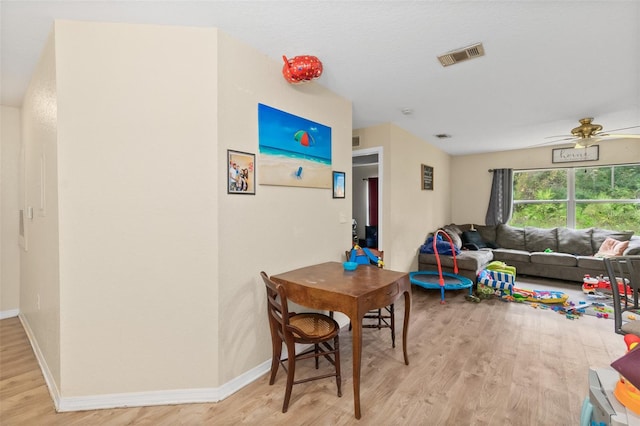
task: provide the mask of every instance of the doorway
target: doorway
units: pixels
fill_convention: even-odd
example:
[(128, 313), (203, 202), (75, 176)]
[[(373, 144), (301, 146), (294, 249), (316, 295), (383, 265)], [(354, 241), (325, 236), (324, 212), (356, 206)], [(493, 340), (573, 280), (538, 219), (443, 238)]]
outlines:
[(382, 155), (382, 147), (357, 150), (352, 152), (353, 204), (352, 208), (358, 242), (360, 246), (381, 249), (383, 245), (383, 226), (382, 209), (383, 202)]

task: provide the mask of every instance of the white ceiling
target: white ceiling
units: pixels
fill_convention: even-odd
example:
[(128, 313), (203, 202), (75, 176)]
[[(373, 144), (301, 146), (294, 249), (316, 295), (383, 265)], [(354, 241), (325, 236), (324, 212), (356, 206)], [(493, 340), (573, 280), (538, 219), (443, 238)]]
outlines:
[[(353, 101), (353, 128), (360, 128), (390, 121), (453, 155), (516, 149), (548, 142), (547, 136), (569, 134), (579, 118), (592, 116), (607, 130), (640, 125), (640, 1), (497, 1), (167, 1), (0, 1), (1, 71), (1, 104), (19, 107), (29, 79), (55, 19), (67, 19), (169, 25), (217, 27), (280, 62), (283, 56), (308, 54), (320, 57), (325, 70), (318, 83)], [(478, 42), (483, 42), (487, 56), (443, 68), (436, 56)], [(441, 140), (433, 136), (442, 132), (453, 137)], [(414, 114), (404, 116), (400, 110), (410, 108)], [(623, 133), (638, 133), (638, 128)]]

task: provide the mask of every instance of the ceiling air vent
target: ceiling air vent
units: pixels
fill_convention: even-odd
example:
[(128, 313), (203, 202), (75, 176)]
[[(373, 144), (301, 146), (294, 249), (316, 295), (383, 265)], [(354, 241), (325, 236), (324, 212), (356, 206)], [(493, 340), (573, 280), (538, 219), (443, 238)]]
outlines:
[(438, 57), (439, 61), (444, 67), (452, 65), (466, 60), (471, 59), (478, 57), (484, 56), (484, 49), (482, 43), (479, 43), (460, 49), (453, 51), (447, 53)]
[(358, 136), (353, 136), (352, 139), (352, 147), (359, 147), (360, 145), (360, 137)]

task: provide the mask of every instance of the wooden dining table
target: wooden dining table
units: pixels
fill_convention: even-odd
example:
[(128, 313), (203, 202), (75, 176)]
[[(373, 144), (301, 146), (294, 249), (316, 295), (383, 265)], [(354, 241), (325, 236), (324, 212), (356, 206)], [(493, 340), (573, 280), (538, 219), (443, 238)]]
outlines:
[(407, 340), (411, 301), (411, 285), (408, 273), (378, 268), (371, 265), (359, 265), (355, 271), (346, 271), (341, 262), (326, 262), (271, 276), (271, 280), (284, 286), (289, 299), (299, 305), (320, 310), (344, 312), (350, 319), (352, 324), (353, 368), (353, 380), (355, 415), (357, 419), (361, 419), (360, 390), (361, 360), (362, 352), (362, 319), (369, 310), (391, 305), (403, 294), (405, 303), (403, 333), (403, 351), (405, 364), (409, 365), (407, 350)]

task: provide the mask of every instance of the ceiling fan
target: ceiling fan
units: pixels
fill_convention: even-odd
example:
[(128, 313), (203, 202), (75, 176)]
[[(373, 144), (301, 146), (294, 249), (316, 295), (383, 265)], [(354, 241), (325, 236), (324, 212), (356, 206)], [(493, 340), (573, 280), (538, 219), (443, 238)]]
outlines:
[(564, 141), (575, 143), (575, 148), (585, 148), (604, 140), (618, 139), (635, 138), (640, 138), (640, 134), (615, 134), (611, 132), (639, 128), (640, 126), (634, 126), (623, 128), (615, 129), (608, 131), (602, 131), (603, 127), (600, 124), (592, 123), (593, 118), (581, 118), (579, 121), (581, 125), (572, 129), (571, 132), (571, 136), (567, 135), (547, 137), (547, 139), (552, 138), (561, 138), (550, 142), (549, 143)]

